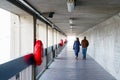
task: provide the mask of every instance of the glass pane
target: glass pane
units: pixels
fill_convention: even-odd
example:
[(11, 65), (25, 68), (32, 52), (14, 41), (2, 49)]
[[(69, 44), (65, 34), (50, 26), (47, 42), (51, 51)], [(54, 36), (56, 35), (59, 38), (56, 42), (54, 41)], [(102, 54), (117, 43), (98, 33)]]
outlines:
[(10, 60), (10, 24), (11, 24), (10, 20), (11, 16), (10, 18), (10, 12), (6, 11), (2, 9), (0, 9), (0, 64), (1, 64), (9, 60)]

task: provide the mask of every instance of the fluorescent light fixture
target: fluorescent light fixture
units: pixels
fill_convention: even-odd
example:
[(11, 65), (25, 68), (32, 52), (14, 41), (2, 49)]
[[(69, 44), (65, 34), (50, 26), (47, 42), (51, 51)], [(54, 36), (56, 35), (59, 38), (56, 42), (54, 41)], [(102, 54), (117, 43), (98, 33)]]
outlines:
[(69, 23), (72, 24), (73, 24), (73, 20), (71, 19), (69, 19)]
[(74, 26), (70, 26), (70, 29), (74, 28), (72, 27)]
[(67, 4), (68, 12), (72, 12), (74, 9), (74, 5), (75, 7), (74, 2), (74, 0), (67, 0)]

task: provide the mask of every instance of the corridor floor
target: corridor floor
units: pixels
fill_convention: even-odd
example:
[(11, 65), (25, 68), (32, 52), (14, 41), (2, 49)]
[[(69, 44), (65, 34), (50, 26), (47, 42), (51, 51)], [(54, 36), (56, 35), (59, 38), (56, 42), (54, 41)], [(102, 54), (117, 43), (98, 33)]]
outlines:
[(43, 74), (40, 78), (39, 80), (117, 80), (113, 77), (107, 72), (97, 63), (91, 58), (92, 57), (87, 56), (87, 60), (82, 60), (82, 57), (80, 52), (79, 54), (79, 58), (77, 61), (75, 58), (74, 53), (71, 47), (67, 46), (66, 46), (54, 61), (49, 67)]

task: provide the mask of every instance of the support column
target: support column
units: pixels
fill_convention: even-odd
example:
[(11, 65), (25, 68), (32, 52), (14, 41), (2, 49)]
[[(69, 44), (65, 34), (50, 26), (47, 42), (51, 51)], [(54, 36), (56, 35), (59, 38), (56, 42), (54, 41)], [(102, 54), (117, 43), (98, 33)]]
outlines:
[[(34, 30), (34, 47), (36, 42), (36, 16), (33, 16), (33, 26), (35, 27), (33, 29)], [(32, 65), (32, 80), (36, 80), (36, 66), (35, 63)], [(34, 52), (34, 49), (33, 49), (33, 52)], [(33, 48), (35, 48), (33, 47)]]
[(48, 25), (46, 23), (46, 52), (45, 50), (46, 54), (45, 52), (46, 56), (46, 69), (48, 69), (48, 51), (47, 53), (48, 45)]

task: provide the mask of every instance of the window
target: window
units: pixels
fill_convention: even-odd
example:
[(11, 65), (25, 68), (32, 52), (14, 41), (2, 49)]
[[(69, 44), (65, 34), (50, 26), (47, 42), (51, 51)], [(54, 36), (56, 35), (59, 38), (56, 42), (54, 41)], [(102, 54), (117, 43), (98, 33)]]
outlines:
[(10, 16), (10, 12), (6, 11), (7, 10), (0, 9), (0, 64), (1, 64), (8, 61), (9, 59), (10, 61), (10, 28), (11, 22), (10, 21), (11, 17)]

